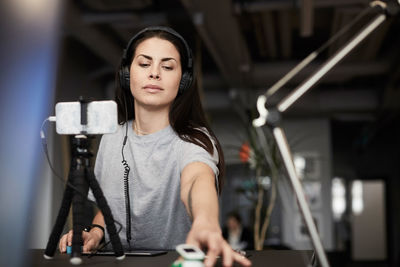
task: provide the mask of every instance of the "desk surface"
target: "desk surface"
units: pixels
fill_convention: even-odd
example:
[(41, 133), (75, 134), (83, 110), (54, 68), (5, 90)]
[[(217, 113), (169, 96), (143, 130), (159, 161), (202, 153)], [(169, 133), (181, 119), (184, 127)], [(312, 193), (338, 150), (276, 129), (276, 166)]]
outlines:
[[(269, 266), (276, 267), (296, 267), (307, 266), (311, 258), (311, 251), (287, 250), (266, 250), (262, 251), (248, 251), (249, 258), (252, 262), (252, 266), (257, 267)], [(113, 256), (94, 256), (90, 258), (86, 256), (82, 256), (83, 261), (82, 266), (98, 266), (109, 267), (113, 266), (124, 267), (132, 267), (136, 266), (140, 267), (144, 266), (154, 267), (158, 267), (162, 266), (169, 267), (178, 256), (176, 252), (172, 251), (163, 255), (150, 257), (138, 256), (130, 256), (121, 261), (117, 261)], [(55, 267), (70, 267), (75, 265), (69, 264), (69, 255), (56, 253), (55, 257), (51, 260), (47, 260), (43, 258), (43, 254), (44, 250), (34, 249), (36, 250), (30, 250), (30, 261), (26, 266)], [(217, 266), (222, 266), (222, 265), (219, 259)]]

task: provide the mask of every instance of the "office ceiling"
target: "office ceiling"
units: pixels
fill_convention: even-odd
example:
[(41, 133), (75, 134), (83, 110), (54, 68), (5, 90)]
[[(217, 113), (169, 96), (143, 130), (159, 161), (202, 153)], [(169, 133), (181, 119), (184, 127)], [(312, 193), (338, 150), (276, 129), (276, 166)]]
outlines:
[[(114, 72), (118, 65), (122, 50), (132, 35), (144, 27), (152, 25), (167, 25), (173, 27), (187, 39), (194, 51), (197, 62), (198, 75), (205, 100), (205, 106), (208, 111), (224, 112), (230, 109), (232, 95), (240, 95), (248, 105), (254, 105), (256, 96), (264, 92), (313, 51), (317, 49), (336, 33), (344, 28), (369, 5), (370, 1), (366, 0), (178, 0), (76, 0), (67, 2), (65, 16), (64, 31), (67, 36), (76, 40), (90, 51), (98, 66), (105, 74)], [(361, 120), (374, 118), (379, 113), (387, 111), (397, 111), (400, 103), (400, 17), (396, 16), (390, 18), (373, 33), (342, 62), (321, 79), (320, 83), (289, 110), (289, 114), (305, 116), (336, 116), (337, 118)], [(361, 19), (345, 34), (324, 51), (307, 67), (290, 81), (272, 102), (276, 101), (300, 84), (315, 71), (347, 41), (372, 20), (375, 14), (369, 14)]]

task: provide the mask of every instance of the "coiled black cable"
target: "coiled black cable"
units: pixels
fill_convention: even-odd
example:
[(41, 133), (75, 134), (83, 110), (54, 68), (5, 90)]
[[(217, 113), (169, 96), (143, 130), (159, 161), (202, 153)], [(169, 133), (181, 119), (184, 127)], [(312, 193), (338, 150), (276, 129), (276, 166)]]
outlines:
[(126, 144), (127, 136), (125, 136), (122, 148), (122, 159), (123, 157), (122, 163), (124, 167), (124, 173), (123, 177), (124, 181), (125, 204), (126, 214), (126, 235), (129, 246), (130, 246), (131, 234), (131, 221), (130, 204), (129, 183), (129, 178), (130, 168), (126, 160), (125, 159), (123, 151), (125, 144)]
[(125, 123), (126, 129), (121, 152), (122, 156), (122, 162), (124, 169), (124, 173), (123, 177), (124, 183), (125, 203), (126, 217), (126, 236), (129, 248), (130, 248), (131, 244), (130, 245), (131, 235), (131, 219), (130, 204), (129, 183), (129, 178), (130, 168), (124, 156), (124, 148), (126, 144), (128, 135), (128, 115), (126, 99), (124, 96), (125, 108), (125, 113), (126, 119)]

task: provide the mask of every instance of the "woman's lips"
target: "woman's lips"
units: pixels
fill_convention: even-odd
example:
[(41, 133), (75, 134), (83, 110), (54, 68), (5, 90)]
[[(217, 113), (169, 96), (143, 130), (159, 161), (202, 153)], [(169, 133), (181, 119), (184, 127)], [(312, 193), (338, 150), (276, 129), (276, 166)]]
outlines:
[(143, 88), (147, 91), (153, 93), (158, 92), (163, 90), (160, 86), (149, 84), (150, 85), (145, 85)]

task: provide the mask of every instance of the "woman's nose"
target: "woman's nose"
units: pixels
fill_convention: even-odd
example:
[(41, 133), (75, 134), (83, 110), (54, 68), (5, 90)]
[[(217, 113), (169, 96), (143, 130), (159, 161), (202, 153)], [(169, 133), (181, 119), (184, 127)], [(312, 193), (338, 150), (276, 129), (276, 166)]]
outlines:
[(160, 80), (160, 78), (159, 74), (150, 74), (150, 77), (151, 79)]
[(160, 80), (160, 75), (158, 69), (159, 68), (155, 68), (155, 67), (151, 69), (150, 72), (149, 78), (151, 79)]

